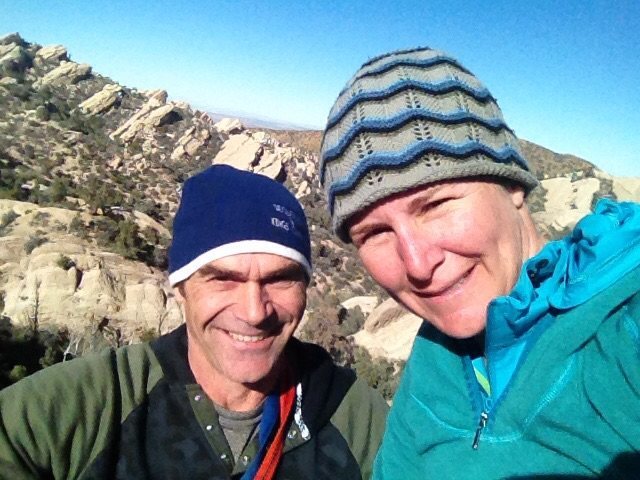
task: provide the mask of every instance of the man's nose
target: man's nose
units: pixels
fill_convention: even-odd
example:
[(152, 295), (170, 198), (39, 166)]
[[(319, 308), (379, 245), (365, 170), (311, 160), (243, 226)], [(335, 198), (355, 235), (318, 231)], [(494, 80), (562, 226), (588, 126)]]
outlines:
[(244, 286), (243, 290), (244, 294), (242, 300), (243, 320), (253, 325), (258, 325), (267, 319), (273, 312), (273, 306), (268, 294), (264, 286), (257, 282), (247, 282)]
[(431, 281), (435, 270), (444, 260), (445, 258), (443, 249), (434, 242), (427, 233), (415, 228), (407, 228), (397, 233), (397, 246), (398, 254), (403, 263), (408, 278), (417, 283), (422, 283)]

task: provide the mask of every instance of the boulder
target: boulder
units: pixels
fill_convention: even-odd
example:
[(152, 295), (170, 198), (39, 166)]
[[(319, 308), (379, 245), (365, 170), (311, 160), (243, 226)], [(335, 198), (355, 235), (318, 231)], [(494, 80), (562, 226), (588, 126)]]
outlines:
[(115, 84), (106, 84), (101, 91), (95, 94), (80, 104), (79, 107), (87, 114), (93, 115), (103, 113), (112, 108), (121, 99), (124, 92), (122, 86)]
[(215, 128), (215, 123), (214, 121), (208, 113), (200, 111), (196, 111), (195, 114), (196, 118), (197, 118), (204, 123), (211, 126)]
[(238, 134), (245, 130), (245, 128), (239, 119), (229, 118), (224, 118), (215, 124), (214, 127), (218, 132), (228, 135), (233, 135)]
[(63, 61), (60, 65), (49, 72), (35, 83), (40, 85), (53, 84), (75, 84), (90, 77), (92, 69), (90, 65), (77, 63), (69, 61)]
[(16, 32), (14, 33), (7, 34), (1, 37), (0, 38), (0, 45), (6, 45), (13, 44), (21, 46), (26, 46), (26, 43), (19, 34), (19, 33)]
[(141, 130), (144, 126), (144, 119), (155, 106), (151, 105), (148, 103), (144, 105), (123, 124), (119, 127), (111, 134), (111, 138), (121, 137), (123, 140), (127, 141), (133, 138), (139, 130)]
[(111, 169), (116, 170), (120, 169), (122, 167), (124, 163), (122, 157), (115, 155), (112, 159), (107, 162), (107, 166)]
[(185, 112), (193, 113), (190, 104), (184, 101), (172, 101), (172, 102), (176, 108), (183, 110)]
[(379, 303), (379, 298), (376, 296), (356, 296), (344, 301), (340, 304), (346, 309), (349, 310), (354, 308), (358, 306), (364, 315), (370, 315)]
[(111, 138), (119, 137), (126, 142), (130, 141), (142, 130), (158, 127), (162, 125), (169, 124), (179, 120), (182, 118), (180, 114), (175, 107), (171, 104), (156, 107), (154, 103), (152, 102), (146, 104), (123, 124), (111, 134)]
[(142, 330), (156, 330), (161, 317), (166, 314), (166, 295), (161, 286), (151, 283), (140, 283), (138, 284), (130, 284), (125, 286), (125, 296), (121, 310), (118, 315), (122, 320), (135, 325)]
[(178, 141), (176, 147), (171, 155), (171, 160), (177, 160), (185, 156), (194, 157), (199, 149), (207, 145), (212, 136), (210, 131), (205, 128), (197, 129), (195, 126), (188, 129)]
[(391, 298), (389, 298), (376, 307), (367, 318), (364, 325), (364, 329), (369, 332), (374, 332), (394, 322), (408, 313), (406, 309)]
[(149, 90), (141, 92), (148, 98), (148, 104), (152, 106), (160, 106), (166, 104), (168, 96), (166, 90), (158, 89), (153, 90)]
[(20, 45), (14, 43), (6, 45), (0, 45), (0, 64), (7, 66), (8, 65), (13, 70), (18, 71), (22, 71), (31, 66), (31, 58), (25, 49)]
[(51, 60), (62, 61), (69, 61), (67, 49), (61, 45), (49, 45), (41, 48), (36, 52), (35, 59), (37, 63), (44, 62)]
[(301, 198), (307, 195), (311, 192), (311, 186), (307, 180), (303, 180), (299, 185), (295, 193), (296, 198), (300, 199)]
[[(163, 333), (182, 323), (180, 309), (172, 297), (165, 273), (137, 261), (128, 260), (112, 253), (99, 251), (97, 247), (67, 232), (69, 223), (78, 216), (86, 223), (92, 219), (91, 215), (54, 207), (41, 207), (31, 203), (0, 199), (0, 217), (6, 218), (10, 211), (13, 218), (0, 237), (0, 294), (5, 301), (1, 313), (21, 325), (36, 321), (41, 326), (63, 326), (74, 332), (96, 331), (99, 323), (107, 319), (123, 341), (128, 341), (151, 329)], [(140, 211), (132, 215), (140, 229), (153, 228), (161, 235), (168, 236), (168, 229)], [(45, 243), (27, 253), (24, 248), (25, 241), (47, 227)]]
[(145, 126), (154, 127), (159, 127), (163, 125), (170, 124), (180, 120), (182, 118), (180, 114), (174, 105), (168, 104), (160, 107), (151, 111), (144, 121)]
[(613, 192), (617, 199), (621, 201), (631, 201), (640, 202), (640, 177), (614, 177), (612, 181), (612, 186)]
[(547, 190), (545, 205), (546, 212), (573, 210), (577, 209), (585, 214), (590, 211), (593, 195), (600, 189), (600, 181), (596, 178), (590, 177), (573, 181), (568, 177), (559, 177), (541, 181), (541, 185)]
[(542, 226), (542, 230), (549, 229), (560, 232), (573, 228), (580, 219), (591, 212), (591, 206), (595, 193), (600, 189), (600, 180), (592, 177), (585, 178), (573, 181), (568, 177), (558, 177), (540, 181), (546, 192), (544, 211), (533, 214), (536, 223)]
[(279, 179), (283, 176), (284, 165), (291, 157), (291, 152), (286, 149), (271, 148), (268, 142), (263, 135), (259, 132), (253, 135), (246, 132), (237, 135), (233, 135), (226, 141), (223, 144), (213, 161), (214, 164), (227, 164), (237, 168), (262, 174), (273, 179)]
[(372, 356), (382, 357), (394, 360), (406, 360), (410, 353), (416, 334), (422, 323), (422, 319), (400, 306), (392, 299), (388, 299), (375, 309), (365, 322), (365, 328), (353, 335), (354, 342), (368, 350)]

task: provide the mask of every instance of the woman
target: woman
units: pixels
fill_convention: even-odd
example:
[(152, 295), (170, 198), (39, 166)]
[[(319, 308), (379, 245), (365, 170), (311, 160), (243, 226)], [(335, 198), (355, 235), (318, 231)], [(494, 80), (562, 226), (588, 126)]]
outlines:
[(446, 54), (425, 47), (382, 55), (365, 63), (343, 89), (330, 112), (321, 150), (321, 180), (327, 193), (334, 231), (345, 241), (354, 243), (367, 270), (395, 299), (424, 319), (393, 403), (383, 443), (376, 459), (374, 478), (505, 478), (565, 475), (609, 475), (634, 478), (628, 462), (640, 466), (640, 308), (640, 206), (601, 200), (593, 214), (584, 218), (567, 238), (544, 245), (528, 210), (525, 197), (537, 184), (493, 96), (470, 72)]

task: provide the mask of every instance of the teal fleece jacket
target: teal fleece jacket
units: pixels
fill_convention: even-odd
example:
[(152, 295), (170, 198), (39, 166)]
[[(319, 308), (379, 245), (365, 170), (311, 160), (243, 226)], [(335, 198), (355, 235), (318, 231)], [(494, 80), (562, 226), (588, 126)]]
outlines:
[(540, 253), (525, 263), (519, 280), (510, 296), (496, 298), (489, 306), (485, 351), (492, 396), (484, 395), (474, 375), (468, 342), (448, 338), (425, 322), (417, 336), (390, 413), (383, 442), (374, 465), (374, 479), (454, 478), (459, 479), (548, 478), (636, 478), (640, 469), (640, 205), (600, 201), (595, 213), (584, 218), (568, 238), (548, 244)]

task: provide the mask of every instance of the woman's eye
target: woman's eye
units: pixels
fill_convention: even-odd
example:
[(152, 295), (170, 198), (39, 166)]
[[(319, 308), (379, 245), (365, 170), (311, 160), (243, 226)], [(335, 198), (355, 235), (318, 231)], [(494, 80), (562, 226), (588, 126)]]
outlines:
[(389, 231), (389, 228), (380, 227), (378, 228), (373, 228), (363, 233), (358, 240), (358, 244), (362, 245), (363, 244), (368, 241), (371, 241), (377, 239), (385, 233)]
[(443, 205), (452, 199), (448, 197), (444, 197), (446, 198), (436, 199), (432, 200), (424, 204), (421, 211), (425, 212), (433, 210)]

